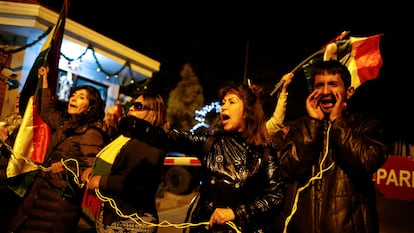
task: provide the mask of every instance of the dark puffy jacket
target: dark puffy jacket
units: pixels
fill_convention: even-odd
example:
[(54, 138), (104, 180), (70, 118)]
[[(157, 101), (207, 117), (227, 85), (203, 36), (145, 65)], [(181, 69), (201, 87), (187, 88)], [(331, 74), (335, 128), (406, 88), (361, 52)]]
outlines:
[[(306, 116), (298, 118), (296, 121), (288, 123), (289, 131), (284, 140), (285, 145), (281, 147), (281, 165), (284, 176), (292, 182), (292, 187), (296, 187), (288, 199), (292, 201), (286, 208), (290, 214), (294, 204), (297, 209), (288, 225), (288, 233), (331, 233), (335, 232), (358, 233), (379, 233), (379, 228), (375, 189), (371, 176), (380, 168), (387, 158), (388, 147), (385, 143), (384, 133), (379, 120), (371, 117), (360, 115), (347, 115), (346, 117), (338, 118), (332, 123), (317, 120)], [(294, 203), (295, 196), (299, 191), (298, 202)], [(307, 184), (312, 179), (313, 181)]]
[[(110, 174), (102, 176), (99, 186), (102, 194), (111, 198), (115, 201), (117, 208), (125, 215), (130, 215), (135, 213), (143, 217), (145, 212), (153, 215), (157, 221), (153, 223), (158, 223), (158, 215), (156, 207), (156, 193), (160, 183), (164, 158), (166, 152), (141, 141), (133, 137), (120, 149), (112, 166)], [(112, 207), (109, 202), (105, 202), (103, 214), (103, 223), (108, 226), (115, 221), (122, 219), (116, 212), (117, 210)]]
[(40, 232), (71, 233), (76, 232), (82, 209), (81, 205), (84, 189), (79, 186), (80, 176), (84, 169), (92, 166), (95, 156), (103, 146), (104, 142), (102, 131), (98, 128), (87, 126), (81, 126), (72, 131), (69, 135), (66, 130), (70, 122), (64, 120), (60, 112), (55, 111), (52, 102), (42, 100), (50, 100), (50, 92), (47, 88), (42, 90), (41, 115), (42, 119), (51, 127), (52, 131), (51, 140), (47, 150), (45, 160), (42, 166), (48, 168), (54, 163), (63, 160), (74, 159), (78, 162), (69, 161), (66, 165), (74, 171), (74, 174), (67, 170), (62, 174), (58, 174), (43, 170), (40, 170), (24, 197), (23, 203), (19, 208), (16, 215), (10, 223), (10, 232)]
[[(161, 128), (152, 126), (141, 120), (137, 120), (128, 124), (136, 128), (136, 136), (155, 144), (166, 146), (168, 149), (198, 156), (202, 164), (202, 178), (199, 195), (199, 200), (194, 209), (191, 219), (192, 223), (208, 222), (215, 208), (220, 207), (224, 208), (228, 207), (232, 209), (236, 216), (234, 223), (243, 232), (269, 232), (276, 214), (283, 204), (285, 192), (280, 172), (279, 162), (276, 155), (276, 148), (272, 146), (266, 147), (257, 147), (248, 145), (242, 137), (237, 133), (218, 132), (213, 135), (215, 139), (205, 154), (204, 152), (206, 143), (210, 135), (194, 135), (188, 132), (173, 130), (166, 132)], [(231, 228), (229, 226), (217, 227), (218, 229), (206, 230), (206, 225), (191, 229), (195, 232), (222, 232), (224, 227), (228, 232)]]

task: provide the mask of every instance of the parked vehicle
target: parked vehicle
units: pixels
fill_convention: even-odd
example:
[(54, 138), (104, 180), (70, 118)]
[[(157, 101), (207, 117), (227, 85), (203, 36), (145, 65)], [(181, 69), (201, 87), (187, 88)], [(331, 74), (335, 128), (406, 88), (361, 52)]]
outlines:
[[(175, 194), (187, 194), (193, 191), (200, 183), (200, 168), (201, 164), (197, 157), (175, 152), (169, 152), (164, 161), (164, 165), (163, 182), (166, 189), (168, 191)], [(213, 102), (205, 106), (201, 109), (195, 111), (195, 119), (199, 122), (190, 129), (190, 133), (201, 132), (208, 129), (212, 123), (216, 121), (221, 108), (220, 102), (214, 100)]]
[(200, 167), (200, 162), (197, 157), (188, 156), (181, 153), (169, 152), (164, 160), (163, 183), (167, 191), (178, 195), (182, 195), (187, 194), (193, 191), (200, 183), (200, 177), (199, 173)]

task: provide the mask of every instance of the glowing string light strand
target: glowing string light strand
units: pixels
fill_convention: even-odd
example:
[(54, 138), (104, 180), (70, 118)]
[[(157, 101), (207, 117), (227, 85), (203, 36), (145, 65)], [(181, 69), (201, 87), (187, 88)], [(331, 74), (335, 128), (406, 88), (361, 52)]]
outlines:
[[(162, 228), (170, 227), (174, 227), (178, 229), (182, 229), (197, 226), (205, 225), (209, 226), (209, 222), (191, 223), (171, 223), (166, 220), (164, 220), (157, 224), (148, 222), (143, 219), (136, 213), (128, 215), (123, 214), (121, 210), (117, 206), (115, 201), (111, 198), (105, 196), (100, 193), (99, 189), (95, 189), (95, 193), (100, 200), (104, 202), (109, 202), (110, 205), (120, 217), (132, 219), (130, 220), (134, 221), (138, 225), (147, 224), (145, 225), (156, 227), (164, 227)], [(72, 174), (74, 178), (74, 182), (81, 188), (85, 185), (79, 182), (79, 169), (78, 160), (71, 158), (64, 160), (62, 158), (61, 162), (66, 170), (67, 170)], [(18, 157), (18, 159), (22, 159), (26, 162), (44, 171), (52, 171), (51, 167), (44, 167), (35, 163), (28, 158), (16, 155), (11, 146), (6, 143), (0, 139), (0, 142), (4, 144), (11, 153), (11, 156)], [(226, 224), (230, 227), (235, 230), (236, 233), (241, 233), (233, 222), (227, 220)], [(68, 162), (75, 162), (76, 166), (76, 172), (69, 168), (67, 165)]]
[(199, 122), (191, 128), (189, 132), (193, 133), (198, 129), (201, 127), (205, 127), (208, 128), (211, 126), (207, 123), (206, 122), (206, 118), (207, 114), (214, 110), (214, 113), (217, 114), (220, 112), (220, 108), (221, 108), (220, 102), (216, 101), (209, 104), (210, 105), (206, 105), (200, 110), (195, 110), (195, 120)]
[(299, 194), (304, 190), (310, 185), (312, 181), (320, 179), (322, 179), (324, 173), (330, 169), (335, 165), (335, 162), (332, 162), (328, 167), (324, 168), (323, 167), (324, 162), (327, 157), (329, 149), (329, 136), (330, 130), (332, 125), (329, 122), (329, 127), (328, 127), (326, 135), (326, 139), (325, 152), (322, 160), (319, 165), (319, 171), (315, 176), (311, 177), (305, 185), (299, 188), (298, 189), (295, 196), (294, 202), (290, 215), (286, 218), (283, 233), (287, 233), (287, 228), (290, 221), (295, 213), (297, 209), (297, 205), (299, 198)]
[[(79, 182), (79, 178), (78, 178), (80, 175), (79, 171), (80, 171), (78, 162), (77, 160), (73, 158), (68, 158), (70, 159), (61, 159), (61, 162), (65, 169), (69, 171), (73, 175), (74, 179), (74, 181), (78, 186), (82, 188), (83, 184)], [(11, 153), (11, 157), (17, 161), (21, 161), (22, 160), (26, 163), (43, 171), (52, 171), (51, 167), (45, 167), (34, 162), (29, 158), (22, 156), (17, 155), (11, 146), (4, 141), (0, 139), (0, 143), (2, 143)], [(67, 165), (68, 162), (74, 162), (76, 166), (76, 172), (69, 168)]]
[[(164, 220), (157, 224), (149, 222), (148, 222), (143, 219), (136, 213), (135, 213), (128, 215), (123, 214), (121, 210), (118, 208), (116, 203), (112, 198), (106, 197), (100, 193), (99, 189), (95, 189), (95, 192), (97, 196), (101, 201), (105, 202), (109, 202), (110, 206), (114, 209), (118, 216), (129, 219), (136, 223), (137, 225), (141, 225), (144, 224), (149, 226), (166, 228), (167, 227), (174, 227), (178, 229), (182, 229), (197, 226), (205, 225), (209, 226), (209, 222), (191, 223), (185, 222), (187, 223), (170, 223), (169, 221), (165, 220)], [(229, 221), (225, 223), (237, 232), (235, 233), (241, 233), (233, 222)]]

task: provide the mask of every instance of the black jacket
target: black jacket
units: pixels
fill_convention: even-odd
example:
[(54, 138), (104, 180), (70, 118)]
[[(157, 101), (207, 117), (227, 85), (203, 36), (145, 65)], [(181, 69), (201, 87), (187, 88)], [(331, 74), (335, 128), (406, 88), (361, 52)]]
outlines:
[[(121, 148), (112, 165), (110, 174), (102, 176), (99, 185), (102, 194), (111, 198), (114, 200), (119, 210), (125, 215), (130, 215), (136, 213), (141, 217), (144, 213), (148, 213), (154, 216), (158, 223), (158, 216), (156, 206), (156, 193), (160, 183), (164, 158), (166, 151), (156, 148), (136, 138), (132, 138)], [(113, 222), (121, 219), (114, 208), (110, 206), (110, 202), (105, 202), (103, 214), (103, 223), (108, 226)]]
[[(296, 187), (289, 200), (294, 200), (296, 194), (300, 192), (297, 203), (292, 202), (287, 208), (290, 214), (294, 204), (297, 209), (288, 225), (288, 233), (329, 233), (336, 232), (359, 233), (379, 233), (375, 188), (372, 177), (378, 168), (386, 161), (388, 148), (385, 142), (383, 129), (379, 120), (366, 116), (353, 114), (337, 119), (332, 123), (311, 118), (307, 116), (301, 117), (293, 122), (288, 122), (289, 132), (283, 140), (285, 144), (281, 147), (281, 165), (284, 176), (292, 182), (292, 187)], [(314, 180), (307, 185), (310, 179)]]

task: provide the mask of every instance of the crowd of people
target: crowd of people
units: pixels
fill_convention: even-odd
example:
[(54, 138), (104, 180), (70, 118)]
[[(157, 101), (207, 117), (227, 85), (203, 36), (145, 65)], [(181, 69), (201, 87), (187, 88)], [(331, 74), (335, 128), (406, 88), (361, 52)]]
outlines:
[[(53, 103), (53, 96), (48, 86), (48, 66), (41, 67), (38, 72), (43, 81), (40, 113), (42, 120), (51, 127), (52, 136), (42, 166), (51, 170), (40, 170), (34, 178), (27, 193), (22, 197), (14, 196), (12, 191), (8, 189), (5, 171), (10, 153), (3, 146), (1, 151), (0, 182), (1, 200), (9, 205), (9, 212), (2, 211), (0, 222), (0, 233), (50, 232), (63, 233), (75, 233), (83, 209), (88, 209), (92, 213), (97, 232), (156, 233), (160, 222), (156, 207), (156, 193), (160, 183), (164, 156), (170, 150), (198, 156), (201, 163), (201, 180), (198, 192), (187, 212), (188, 231), (192, 233), (202, 232), (223, 233), (235, 232), (254, 233), (264, 232), (273, 233), (331, 232), (368, 233), (380, 233), (374, 185), (371, 177), (387, 159), (388, 149), (381, 120), (376, 117), (350, 111), (349, 102), (355, 90), (351, 85), (351, 77), (348, 68), (335, 59), (318, 63), (311, 73), (313, 89), (306, 99), (306, 114), (293, 120), (286, 121), (285, 116), (289, 85), (294, 77), (294, 73), (287, 73), (280, 79), (284, 82), (277, 96), (276, 106), (272, 116), (266, 116), (256, 87), (243, 83), (226, 83), (218, 89), (217, 97), (221, 104), (217, 124), (205, 131), (196, 133), (170, 126), (166, 120), (167, 106), (160, 94), (150, 89), (136, 96), (126, 113), (117, 105), (108, 109), (105, 119), (105, 105), (98, 92), (94, 87), (86, 85), (75, 87), (70, 93), (66, 111), (57, 111)], [(3, 144), (13, 145), (12, 134), (18, 126), (1, 135)]]

